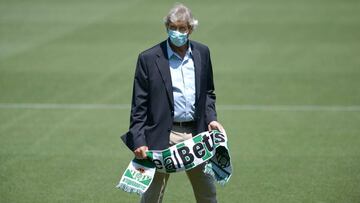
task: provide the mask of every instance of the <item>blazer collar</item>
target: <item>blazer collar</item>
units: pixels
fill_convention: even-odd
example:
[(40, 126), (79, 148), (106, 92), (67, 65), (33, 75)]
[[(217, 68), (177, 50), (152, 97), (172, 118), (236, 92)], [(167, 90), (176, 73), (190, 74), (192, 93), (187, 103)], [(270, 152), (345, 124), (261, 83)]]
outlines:
[(202, 63), (201, 58), (200, 51), (194, 47), (192, 43), (190, 41), (190, 46), (192, 46), (192, 54), (194, 62), (195, 70), (195, 84), (196, 92), (195, 90), (196, 95), (195, 106), (197, 106), (197, 104), (200, 94), (200, 88), (201, 82), (200, 82), (202, 66), (201, 65)]
[(160, 49), (158, 49), (157, 54), (156, 64), (161, 76), (163, 82), (165, 86), (169, 102), (170, 102), (171, 109), (174, 110), (174, 103), (172, 87), (171, 73), (170, 72), (168, 56), (167, 50), (166, 41), (164, 41), (160, 43)]

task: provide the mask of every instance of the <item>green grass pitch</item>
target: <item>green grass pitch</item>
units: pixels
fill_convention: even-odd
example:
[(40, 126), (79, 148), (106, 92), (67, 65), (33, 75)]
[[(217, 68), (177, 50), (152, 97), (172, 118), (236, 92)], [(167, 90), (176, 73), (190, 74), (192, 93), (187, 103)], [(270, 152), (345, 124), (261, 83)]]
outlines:
[[(219, 119), (225, 127), (229, 136), (234, 172), (230, 182), (223, 187), (218, 186), (218, 198), (221, 203), (243, 202), (247, 203), (314, 202), (354, 203), (360, 200), (360, 2), (353, 0), (255, 0), (193, 1), (185, 0), (185, 4), (190, 6), (200, 25), (190, 38), (208, 45), (211, 51), (215, 78)], [(0, 0), (0, 202), (8, 203), (15, 202), (138, 202), (139, 198), (114, 188), (133, 154), (120, 142), (119, 136), (127, 130), (129, 121), (129, 107), (135, 63), (139, 52), (165, 39), (166, 33), (162, 20), (174, 2), (162, 0), (147, 1), (143, 0), (122, 1), (116, 0), (63, 0)], [(195, 202), (189, 182), (184, 173), (171, 175), (163, 202)], [(126, 108), (92, 108), (103, 104), (120, 106)]]

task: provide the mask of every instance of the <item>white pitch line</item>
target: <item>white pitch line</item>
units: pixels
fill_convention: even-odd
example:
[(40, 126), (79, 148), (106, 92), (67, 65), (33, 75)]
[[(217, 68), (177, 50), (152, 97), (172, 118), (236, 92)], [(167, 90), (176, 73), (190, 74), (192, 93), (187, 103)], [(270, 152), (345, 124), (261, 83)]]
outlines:
[[(234, 111), (325, 111), (332, 112), (330, 111), (347, 112), (356, 112), (360, 111), (360, 105), (353, 105), (349, 106), (343, 105), (338, 105), (334, 106), (328, 105), (238, 105), (235, 104), (231, 105), (217, 105), (217, 110)], [(115, 109), (125, 110), (130, 109), (131, 104), (64, 104), (34, 103), (0, 103), (0, 109), (87, 109), (91, 110), (102, 109)]]
[(323, 105), (216, 105), (219, 110), (230, 110), (247, 111), (342, 111), (353, 112), (360, 111), (360, 106), (358, 105), (346, 106), (335, 105), (337, 106)]
[(0, 109), (91, 109), (130, 109), (130, 104), (59, 104), (39, 103), (5, 103), (1, 104), (0, 102)]

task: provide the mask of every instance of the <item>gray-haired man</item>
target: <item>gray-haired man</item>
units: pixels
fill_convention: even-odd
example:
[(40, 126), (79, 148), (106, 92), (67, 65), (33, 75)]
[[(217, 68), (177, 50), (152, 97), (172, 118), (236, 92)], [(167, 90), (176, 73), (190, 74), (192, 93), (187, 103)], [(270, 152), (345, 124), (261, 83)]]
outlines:
[[(164, 18), (168, 39), (143, 52), (139, 55), (135, 73), (129, 131), (122, 138), (138, 159), (146, 159), (146, 150), (162, 150), (190, 138), (200, 132), (216, 129), (221, 131), (225, 130), (217, 120), (215, 105), (215, 98), (212, 68), (209, 49), (205, 45), (189, 40), (189, 36), (199, 23), (192, 15), (190, 9), (181, 4), (176, 4), (170, 11), (168, 15)], [(209, 203), (216, 202), (216, 189), (214, 185), (214, 180), (203, 172), (203, 164), (191, 170), (187, 171), (187, 175), (192, 185), (197, 203)], [(141, 202), (149, 203), (162, 202), (163, 197), (169, 174), (156, 172), (154, 179), (150, 187), (142, 197)]]

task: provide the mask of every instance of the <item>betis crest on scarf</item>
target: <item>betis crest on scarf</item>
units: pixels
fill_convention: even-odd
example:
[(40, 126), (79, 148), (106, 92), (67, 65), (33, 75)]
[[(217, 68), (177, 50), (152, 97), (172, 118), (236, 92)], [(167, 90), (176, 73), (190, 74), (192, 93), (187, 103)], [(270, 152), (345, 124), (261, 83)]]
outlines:
[(227, 144), (227, 137), (225, 133), (215, 130), (203, 132), (195, 136), (191, 139), (183, 141), (164, 150), (151, 150), (147, 152), (148, 159), (142, 160), (133, 159), (122, 176), (119, 183), (116, 187), (128, 192), (142, 195), (150, 185), (156, 171), (163, 173), (169, 173), (178, 172), (191, 169), (205, 162), (206, 163), (204, 172), (211, 175), (217, 182), (223, 185), (230, 179), (232, 171), (230, 156)]

